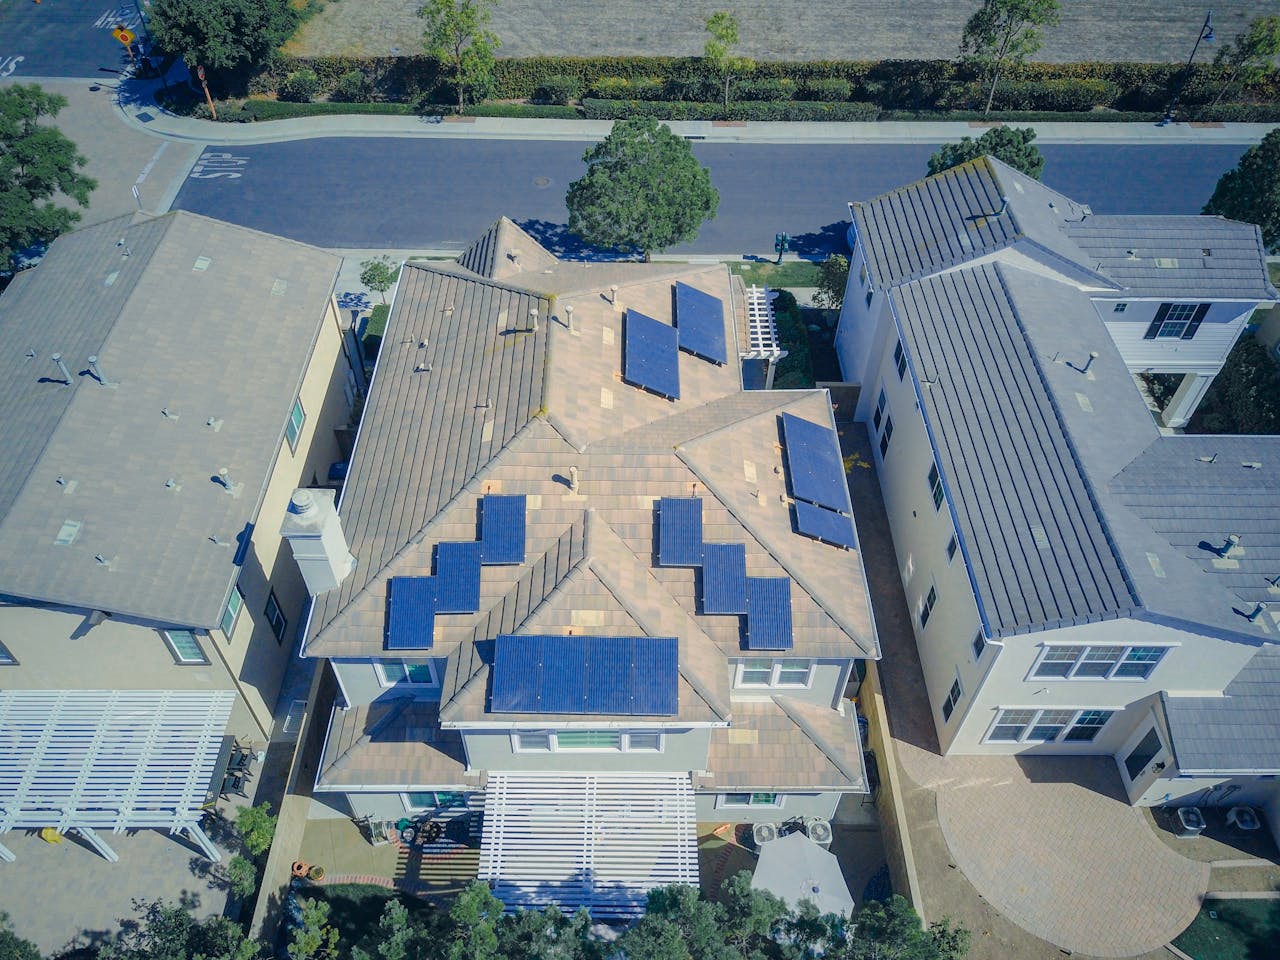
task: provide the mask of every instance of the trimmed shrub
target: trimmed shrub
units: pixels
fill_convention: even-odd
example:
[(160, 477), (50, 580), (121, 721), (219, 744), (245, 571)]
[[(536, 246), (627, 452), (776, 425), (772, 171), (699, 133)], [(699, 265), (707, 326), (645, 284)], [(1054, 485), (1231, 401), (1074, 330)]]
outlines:
[(497, 103), (487, 103), (466, 106), (464, 116), (558, 119), (581, 119), (582, 115), (576, 107), (565, 105), (548, 105)]
[(1163, 117), (1162, 112), (1129, 112), (1113, 110), (1096, 110), (1085, 113), (1038, 111), (993, 111), (985, 115), (981, 110), (923, 111), (890, 110), (882, 112), (878, 118), (882, 121), (980, 121), (1018, 123), (1045, 122), (1157, 122)]
[(330, 96), (333, 101), (348, 103), (363, 103), (370, 99), (371, 91), (370, 86), (363, 72), (359, 68), (340, 75)]
[(722, 91), (720, 80), (704, 77), (677, 77), (666, 80), (661, 99), (680, 102), (703, 102), (718, 99)]
[(835, 102), (848, 101), (852, 94), (852, 84), (847, 80), (840, 77), (828, 77), (805, 81), (801, 86), (800, 91), (804, 99), (812, 101)]
[(666, 120), (800, 121), (875, 121), (880, 111), (874, 104), (858, 103), (833, 103), (798, 101), (764, 102), (731, 102), (727, 108), (721, 103), (665, 102), (608, 100), (588, 98), (582, 101), (585, 118), (612, 120), (643, 116)]
[(321, 80), (315, 71), (308, 69), (301, 69), (290, 73), (279, 86), (278, 95), (281, 100), (298, 103), (308, 103), (314, 100), (321, 90)]
[(731, 97), (743, 101), (784, 101), (793, 99), (796, 91), (796, 82), (785, 78), (766, 78), (760, 79), (743, 80), (731, 87)]
[[(1088, 111), (1097, 106), (1111, 106), (1119, 96), (1119, 88), (1108, 80), (1050, 80), (1046, 81), (1015, 81), (1001, 82), (997, 87), (992, 105), (995, 110), (1030, 110), (1055, 112)], [(989, 88), (985, 83), (976, 82), (966, 84), (952, 92), (946, 99), (946, 104), (959, 109), (981, 110), (985, 103)]]
[(1226, 122), (1280, 123), (1280, 104), (1272, 105), (1264, 105), (1225, 103), (1208, 109), (1187, 111), (1185, 118), (1193, 121)]
[[(335, 102), (295, 103), (258, 99), (247, 101), (242, 109), (243, 119), (264, 121), (323, 115), (368, 114), (410, 115), (415, 112), (411, 104), (378, 102), (362, 103), (339, 103)], [(224, 118), (220, 111), (219, 118)]]
[(547, 104), (558, 105), (566, 105), (572, 100), (577, 98), (581, 91), (581, 83), (579, 79), (573, 76), (561, 75), (549, 78), (541, 83), (535, 92), (534, 100)]

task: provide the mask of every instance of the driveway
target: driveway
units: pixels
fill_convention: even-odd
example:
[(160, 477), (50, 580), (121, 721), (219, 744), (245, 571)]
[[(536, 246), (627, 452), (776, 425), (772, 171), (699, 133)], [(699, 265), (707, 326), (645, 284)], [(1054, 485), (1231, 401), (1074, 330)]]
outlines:
[(1209, 865), (1182, 858), (1154, 835), (1142, 813), (1124, 802), (1118, 771), (1111, 758), (940, 757), (907, 610), (865, 429), (859, 424), (844, 428), (845, 454), (857, 454), (851, 474), (851, 488), (884, 658), (878, 665), (904, 790), (904, 803), (923, 896), (922, 912), (931, 921), (950, 914), (974, 933), (971, 957), (1049, 959), (1067, 952), (1096, 957), (1170, 956), (1162, 947), (1189, 925), (1209, 884)]

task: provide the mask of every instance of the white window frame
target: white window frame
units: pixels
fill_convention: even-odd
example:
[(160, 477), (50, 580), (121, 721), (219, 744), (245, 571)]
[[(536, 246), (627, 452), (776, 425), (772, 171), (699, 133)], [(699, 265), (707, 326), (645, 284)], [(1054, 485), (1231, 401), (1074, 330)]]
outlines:
[[(288, 621), (273, 590), (269, 589), (268, 599), (264, 609), (264, 614), (270, 628), (278, 643), (282, 644), (288, 628)], [(277, 630), (277, 621), (279, 625)]]
[[(1155, 671), (1164, 660), (1172, 646), (1157, 644), (1044, 644), (1026, 679), (1040, 681), (1094, 681), (1143, 682), (1150, 680)], [(1051, 651), (1079, 649), (1079, 653), (1064, 676), (1044, 675), (1037, 672), (1046, 661)], [(1079, 673), (1081, 666), (1088, 662), (1104, 662), (1098, 660), (1088, 661), (1089, 653), (1094, 650), (1118, 650), (1119, 654), (1105, 675)], [(1132, 653), (1140, 650), (1160, 650), (1160, 655), (1155, 661), (1137, 660), (1131, 662), (1141, 664), (1149, 664), (1150, 668), (1144, 676), (1125, 676), (1119, 675), (1122, 666), (1130, 663), (1129, 658)], [(1051, 662), (1066, 663), (1063, 659)]]
[[(399, 686), (419, 687), (425, 689), (437, 688), (439, 684), (439, 677), (434, 663), (430, 660), (411, 663), (402, 658), (380, 658), (373, 661), (375, 672), (380, 684), (384, 688)], [(409, 679), (409, 669), (410, 664), (415, 668), (426, 666), (431, 678), (430, 682), (426, 683)], [(385, 667), (386, 663), (398, 663), (404, 671), (404, 679), (392, 678), (387, 675)]]
[[(302, 405), (300, 397), (295, 397), (289, 413), (289, 418), (286, 424), (285, 437), (291, 451), (296, 453), (299, 440), (306, 422), (306, 408)], [(295, 426), (295, 416), (298, 420)]]
[[(595, 729), (586, 728), (567, 730), (526, 728), (511, 731), (511, 748), (514, 753), (543, 754), (550, 753), (582, 754), (589, 753), (609, 754), (628, 753), (660, 754), (665, 752), (666, 731), (660, 728), (652, 729), (623, 730), (604, 728)], [(573, 746), (561, 746), (558, 734), (566, 732), (606, 733), (618, 736), (618, 747), (594, 746), (581, 747)], [(649, 736), (658, 735), (658, 748), (632, 746), (631, 737), (633, 733)], [(548, 737), (548, 748), (530, 748), (523, 745), (524, 734), (534, 734)]]
[[(402, 792), (400, 796), (406, 811), (412, 813), (430, 810), (457, 810), (466, 809), (466, 792), (458, 790), (423, 790)], [(462, 805), (445, 807), (440, 804), (438, 799), (441, 793), (447, 793), (456, 794), (463, 797)], [(410, 798), (415, 795), (424, 795), (430, 794), (433, 800), (432, 804), (427, 806), (417, 805), (412, 802)]]
[[(983, 743), (1002, 744), (1045, 743), (1093, 743), (1120, 710), (1114, 708), (1057, 706), (1044, 708), (1015, 706), (996, 707), (995, 715), (983, 738)], [(1000, 722), (1004, 714), (1011, 711), (1024, 711), (1032, 714), (1031, 719), (1022, 726), (1022, 731), (1016, 739), (993, 739), (992, 735), (997, 726), (1012, 726)], [(1031, 731), (1041, 724), (1044, 714), (1070, 713), (1070, 719), (1063, 723), (1057, 736), (1052, 739), (1030, 738)], [(1086, 716), (1100, 713), (1108, 715), (1101, 725), (1090, 724), (1080, 728), (1096, 730), (1093, 738), (1069, 740), (1066, 736), (1079, 725), (1080, 720)]]
[[(196, 630), (162, 630), (161, 633), (168, 648), (176, 663), (180, 665), (208, 665), (210, 662), (201, 645)], [(191, 641), (199, 652), (199, 659), (193, 659), (183, 654), (172, 634), (188, 634)]]
[[(245, 605), (245, 597), (237, 581), (230, 593), (219, 624), (221, 630), (228, 639), (232, 637), (239, 617)], [(228, 625), (228, 616), (230, 616), (230, 622)]]
[[(777, 810), (785, 808), (786, 795), (776, 791), (736, 791), (718, 794), (716, 801), (716, 809), (753, 809)], [(753, 802), (755, 797), (771, 795), (775, 798), (773, 803)], [(748, 802), (744, 803), (732, 802), (729, 797), (748, 795)]]
[[(736, 667), (734, 684), (736, 688), (749, 689), (808, 689), (812, 686), (814, 670), (814, 661), (801, 658), (795, 659), (747, 658), (739, 662)], [(771, 662), (769, 680), (765, 683), (746, 682), (743, 678), (748, 662), (763, 663), (767, 660)], [(784, 663), (798, 670), (801, 663), (806, 664), (806, 679), (803, 684), (780, 682)], [(764, 668), (755, 666), (755, 671)]]

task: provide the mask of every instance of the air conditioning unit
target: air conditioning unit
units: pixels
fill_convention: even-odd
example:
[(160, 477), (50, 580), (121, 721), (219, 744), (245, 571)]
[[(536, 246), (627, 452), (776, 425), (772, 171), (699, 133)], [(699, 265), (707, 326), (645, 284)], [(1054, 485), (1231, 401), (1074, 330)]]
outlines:
[(753, 841), (757, 847), (761, 846), (770, 841), (777, 839), (779, 835), (779, 828), (777, 824), (773, 823), (757, 823), (752, 825), (752, 833)]
[(820, 846), (828, 847), (832, 841), (833, 833), (830, 821), (822, 818), (811, 818), (806, 821), (805, 832), (809, 839)]

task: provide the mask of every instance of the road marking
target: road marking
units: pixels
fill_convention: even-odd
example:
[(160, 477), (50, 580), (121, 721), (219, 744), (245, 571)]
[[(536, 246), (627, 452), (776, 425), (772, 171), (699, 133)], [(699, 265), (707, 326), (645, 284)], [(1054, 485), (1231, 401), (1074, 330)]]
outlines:
[(237, 157), (229, 153), (221, 152), (206, 152), (197, 162), (188, 176), (192, 179), (212, 179), (221, 178), (236, 179), (242, 176), (243, 172), (237, 168), (242, 167), (249, 162), (249, 157)]
[(157, 149), (150, 160), (141, 171), (136, 179), (135, 184), (139, 186), (143, 183), (154, 167), (170, 143), (166, 140)]
[(141, 24), (141, 18), (137, 8), (132, 5), (122, 5), (104, 12), (94, 23), (94, 27), (100, 29), (113, 29), (121, 25), (132, 30)]
[(13, 75), (19, 63), (25, 60), (25, 56), (19, 55), (0, 58), (0, 78), (7, 77)]

